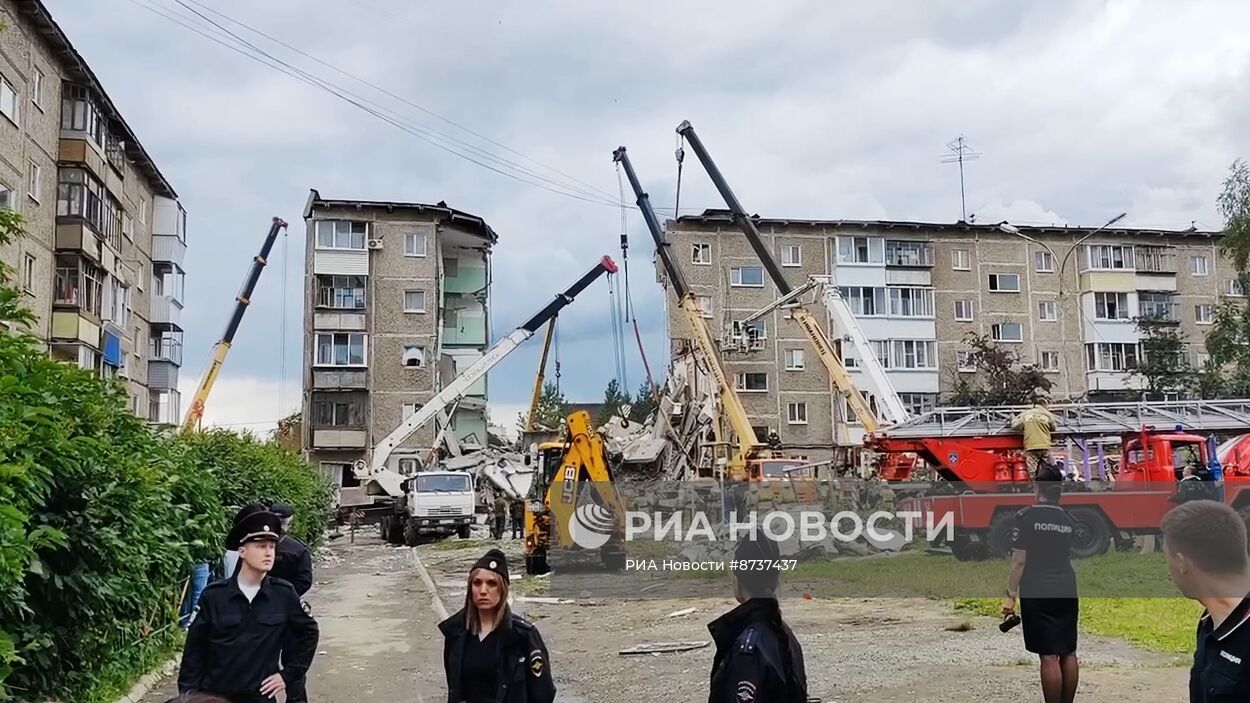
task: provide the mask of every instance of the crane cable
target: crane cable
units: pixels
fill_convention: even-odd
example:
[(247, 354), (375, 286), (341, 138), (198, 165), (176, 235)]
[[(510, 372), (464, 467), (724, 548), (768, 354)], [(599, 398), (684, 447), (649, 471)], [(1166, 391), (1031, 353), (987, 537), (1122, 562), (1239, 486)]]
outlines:
[(284, 418), (287, 416), (287, 409), (285, 405), (286, 357), (287, 329), (288, 271), (289, 254), (287, 231), (283, 227), (282, 254), (283, 260), (281, 282), (280, 340), (278, 381), (279, 415)]
[(554, 368), (555, 388), (557, 397), (560, 393), (561, 372), (560, 351), (560, 329), (557, 316), (552, 322), (554, 326), (553, 333)]
[(618, 198), (621, 203), (621, 234), (620, 239), (625, 279), (625, 290), (627, 318), (632, 324), (635, 339), (643, 365), (649, 390), (654, 395), (658, 395), (658, 389), (654, 381), (641, 337), (640, 331), (629, 285), (628, 240), (628, 210), (625, 204), (625, 197), (620, 162), (616, 166), (618, 185)]
[(677, 164), (676, 188), (674, 210), (674, 219), (680, 218), (680, 195), (682, 179), (682, 172), (684, 157), (684, 135), (678, 134), (676, 138), (677, 146), (674, 153)]

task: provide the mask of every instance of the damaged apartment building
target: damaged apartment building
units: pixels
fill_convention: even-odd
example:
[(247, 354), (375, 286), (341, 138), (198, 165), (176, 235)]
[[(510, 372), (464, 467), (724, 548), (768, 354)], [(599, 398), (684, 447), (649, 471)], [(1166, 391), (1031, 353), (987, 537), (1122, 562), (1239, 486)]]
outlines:
[[(306, 229), (302, 443), (308, 457), (337, 487), (355, 488), (354, 462), (369, 460), (372, 447), (485, 352), (489, 343), (489, 312), (490, 254), (498, 236), (482, 218), (439, 204), (328, 199), (312, 189), (304, 213)], [(450, 433), (463, 448), (487, 446), (487, 382), (483, 377), (444, 421), (440, 418), (408, 438), (395, 453), (398, 471), (411, 471), (435, 441), (440, 432)]]
[[(1232, 264), (1219, 253), (1220, 231), (921, 222), (781, 219), (765, 217), (755, 221), (790, 284), (797, 286), (812, 276), (828, 276), (838, 288), (904, 404), (913, 415), (932, 409), (947, 397), (960, 379), (974, 377), (967, 337), (975, 333), (1017, 352), (1022, 363), (1037, 365), (1051, 380), (1055, 399), (1109, 401), (1139, 398), (1146, 381), (1137, 371), (1142, 358), (1140, 317), (1178, 330), (1186, 340), (1185, 354), (1192, 365), (1201, 366), (1207, 358), (1204, 339), (1221, 299), (1245, 299)], [(831, 459), (835, 449), (861, 446), (863, 431), (795, 322), (781, 308), (744, 327), (742, 320), (777, 299), (777, 290), (727, 210), (711, 210), (667, 222), (667, 237), (703, 312), (719, 332), (728, 371), (760, 438), (776, 432), (786, 450), (816, 462)], [(670, 297), (668, 327), (673, 357), (681, 357), (690, 347), (687, 323)], [(863, 374), (849, 344), (830, 334), (854, 381)], [(829, 319), (818, 315), (829, 333)]]

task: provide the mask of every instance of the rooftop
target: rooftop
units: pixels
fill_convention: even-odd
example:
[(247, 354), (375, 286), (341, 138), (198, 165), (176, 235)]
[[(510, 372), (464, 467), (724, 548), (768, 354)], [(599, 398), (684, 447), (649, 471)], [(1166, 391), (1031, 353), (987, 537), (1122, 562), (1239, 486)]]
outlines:
[(323, 198), (316, 189), (311, 189), (304, 213), (306, 219), (311, 217), (314, 209), (344, 208), (365, 209), (382, 209), (388, 212), (399, 210), (414, 210), (419, 213), (429, 213), (442, 216), (451, 223), (465, 228), (489, 240), (492, 244), (497, 243), (498, 236), (483, 218), (449, 207), (443, 200), (436, 204), (427, 204), (423, 203)]
[[(909, 231), (935, 231), (969, 233), (979, 232), (990, 233), (1000, 233), (998, 222), (984, 223), (972, 223), (962, 222), (946, 223), (882, 220), (849, 220), (843, 219), (821, 220), (786, 218), (765, 218), (753, 214), (751, 219), (759, 225), (782, 227), (797, 226), (820, 227), (850, 230), (884, 230), (902, 233)], [(1223, 234), (1219, 231), (1199, 230), (1195, 227), (1182, 230), (1171, 230), (1151, 228), (1114, 227), (1102, 230), (1109, 235), (1134, 236), (1149, 235), (1191, 237), (1217, 237)], [(1081, 235), (1096, 232), (1099, 227), (1065, 226), (1039, 226), (1010, 223), (1022, 233), (1033, 235)], [(699, 215), (689, 215), (678, 217), (677, 223), (719, 224), (732, 223), (732, 215), (728, 209), (707, 209)]]
[(84, 59), (75, 49), (65, 33), (54, 20), (43, 2), (39, 0), (15, 0), (18, 11), (31, 22), (35, 30), (59, 60), (67, 78), (72, 82), (89, 87), (109, 121), (109, 130), (123, 139), (127, 156), (134, 166), (152, 182), (158, 195), (173, 198), (178, 197), (167, 179), (161, 173), (107, 94), (101, 84)]

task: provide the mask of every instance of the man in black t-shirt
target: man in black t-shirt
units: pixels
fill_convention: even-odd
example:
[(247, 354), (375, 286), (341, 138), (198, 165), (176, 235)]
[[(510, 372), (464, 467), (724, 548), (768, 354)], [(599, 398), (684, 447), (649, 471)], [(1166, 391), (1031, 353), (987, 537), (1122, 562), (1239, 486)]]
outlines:
[(1230, 703), (1250, 700), (1250, 576), (1248, 572), (1246, 524), (1236, 510), (1221, 502), (1194, 499), (1176, 507), (1163, 520), (1164, 550), (1172, 580), (1184, 595), (1203, 604), (1206, 609), (1198, 622), (1195, 654), (1189, 681), (1190, 703)]
[(1071, 703), (1074, 699), (1079, 678), (1079, 664), (1076, 653), (1079, 605), (1075, 574), (1070, 562), (1070, 552), (1074, 531), (1074, 521), (1059, 504), (1062, 492), (1062, 477), (1051, 468), (1044, 466), (1037, 475), (1037, 503), (1018, 512), (1012, 537), (1013, 555), (1007, 595), (1003, 605), (1003, 615), (1015, 613), (1016, 599), (1020, 598), (1022, 626), (1026, 649), (1039, 656), (1043, 695), (1046, 703)]

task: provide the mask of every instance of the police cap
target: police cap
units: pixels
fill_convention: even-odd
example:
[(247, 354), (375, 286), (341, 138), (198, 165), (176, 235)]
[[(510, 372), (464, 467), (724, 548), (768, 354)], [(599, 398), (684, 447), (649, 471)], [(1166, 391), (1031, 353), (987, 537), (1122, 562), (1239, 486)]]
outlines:
[(293, 513), (293, 508), (289, 503), (281, 502), (275, 502), (270, 506), (269, 510), (280, 518), (284, 519), (292, 517)]
[(265, 504), (258, 502), (253, 502), (245, 505), (236, 513), (233, 519), (231, 528), (228, 533), (226, 539), (226, 549), (231, 550), (237, 550), (240, 544), (243, 535), (242, 528), (245, 518), (252, 514), (265, 511)]
[(240, 545), (256, 541), (271, 541), (276, 542), (282, 537), (282, 530), (280, 518), (272, 512), (262, 511), (247, 515), (238, 525), (239, 539)]

